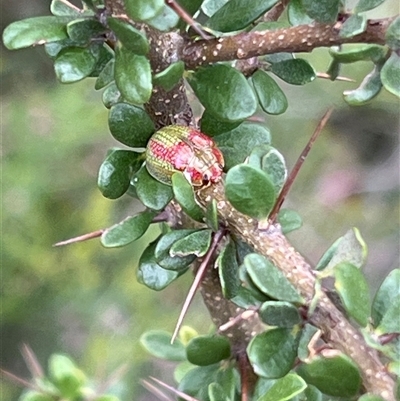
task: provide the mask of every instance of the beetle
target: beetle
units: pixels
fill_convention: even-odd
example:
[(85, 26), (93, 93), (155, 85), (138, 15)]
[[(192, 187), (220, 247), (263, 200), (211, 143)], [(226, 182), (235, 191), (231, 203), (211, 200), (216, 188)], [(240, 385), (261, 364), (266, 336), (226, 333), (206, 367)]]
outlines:
[(196, 187), (203, 187), (217, 182), (221, 179), (224, 165), (224, 160), (222, 152), (217, 148), (215, 143), (211, 138), (199, 131), (191, 127), (176, 125), (172, 125), (164, 127), (152, 135), (148, 142), (146, 149), (146, 166), (148, 171), (154, 178), (163, 183), (168, 185), (172, 185), (172, 176), (176, 171), (181, 171), (192, 185)]

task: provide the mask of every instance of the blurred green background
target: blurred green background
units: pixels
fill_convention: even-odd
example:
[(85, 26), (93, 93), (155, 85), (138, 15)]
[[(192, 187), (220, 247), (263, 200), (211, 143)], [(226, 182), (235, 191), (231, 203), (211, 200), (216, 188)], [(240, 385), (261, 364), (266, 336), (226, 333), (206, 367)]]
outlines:
[[(171, 382), (171, 365), (149, 358), (139, 345), (139, 336), (149, 328), (172, 330), (192, 277), (187, 274), (161, 293), (152, 292), (136, 282), (136, 265), (144, 246), (159, 233), (155, 227), (142, 239), (123, 249), (106, 250), (95, 240), (62, 248), (51, 247), (55, 242), (108, 226), (135, 212), (140, 205), (127, 196), (115, 201), (104, 199), (96, 186), (97, 171), (109, 147), (118, 145), (108, 133), (107, 110), (102, 106), (100, 93), (93, 91), (93, 78), (73, 85), (62, 85), (56, 82), (51, 63), (41, 48), (9, 52), (2, 47), (1, 60), (2, 200), (1, 367), (21, 376), (29, 376), (19, 349), (23, 343), (30, 344), (43, 366), (53, 352), (67, 352), (86, 372), (101, 380), (124, 362), (130, 365), (122, 385), (114, 390), (127, 400), (155, 400), (139, 385), (139, 379), (151, 375)], [(293, 165), (323, 112), (332, 104), (336, 107), (331, 121), (309, 156), (285, 205), (299, 211), (304, 221), (304, 227), (291, 235), (291, 239), (311, 262), (315, 263), (330, 244), (354, 225), (358, 227), (369, 247), (369, 258), (365, 271), (374, 291), (388, 271), (399, 266), (399, 161), (398, 156), (399, 100), (384, 91), (369, 105), (357, 108), (347, 106), (342, 99), (343, 90), (355, 88), (372, 66), (367, 62), (345, 67), (342, 74), (358, 82), (332, 82), (320, 79), (304, 87), (294, 87), (280, 83), (288, 93), (289, 109), (283, 116), (259, 116), (271, 130), (274, 144), (286, 156), (289, 167)], [(1, 2), (2, 30), (8, 23), (25, 17), (48, 14), (49, 1), (20, 0), (12, 3)], [(203, 333), (211, 326), (201, 299), (196, 300), (185, 322)], [(325, 71), (328, 65), (327, 51), (323, 49), (303, 56), (311, 61), (318, 71)], [(0, 389), (1, 400), (16, 400), (21, 390), (3, 380)], [(396, 14), (399, 10), (395, 0), (373, 12), (376, 17)]]

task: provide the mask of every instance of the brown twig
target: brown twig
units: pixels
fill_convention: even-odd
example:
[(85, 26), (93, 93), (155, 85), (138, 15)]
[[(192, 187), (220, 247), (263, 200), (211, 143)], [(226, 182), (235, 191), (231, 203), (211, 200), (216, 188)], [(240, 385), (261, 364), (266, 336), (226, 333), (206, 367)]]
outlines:
[(63, 246), (79, 242), (81, 242), (100, 237), (103, 233), (105, 229), (101, 229), (101, 230), (94, 231), (83, 235), (68, 239), (68, 240), (61, 241), (53, 245), (55, 247)]
[(182, 52), (181, 58), (185, 63), (188, 69), (195, 69), (200, 66), (212, 64), (216, 62), (243, 59), (280, 52), (311, 52), (314, 48), (327, 47), (349, 43), (367, 43), (384, 44), (386, 31), (393, 18), (388, 18), (377, 20), (369, 20), (365, 31), (358, 35), (347, 38), (340, 37), (340, 32), (334, 24), (326, 24), (316, 23), (308, 25), (302, 25), (274, 30), (246, 32), (210, 40), (188, 41)]
[(295, 180), (305, 160), (315, 141), (318, 137), (321, 132), (332, 114), (333, 108), (330, 108), (323, 116), (319, 122), (313, 134), (297, 160), (286, 181), (281, 191), (269, 216), (269, 221), (275, 224), (276, 217), (283, 203)]

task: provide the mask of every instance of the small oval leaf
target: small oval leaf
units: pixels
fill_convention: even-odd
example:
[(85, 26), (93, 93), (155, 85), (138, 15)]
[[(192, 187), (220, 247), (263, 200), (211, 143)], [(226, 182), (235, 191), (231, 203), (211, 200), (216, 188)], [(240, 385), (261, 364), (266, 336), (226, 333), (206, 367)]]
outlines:
[(288, 234), (288, 233), (298, 229), (302, 226), (302, 218), (296, 211), (289, 209), (284, 208), (279, 211), (277, 218), (278, 222), (281, 226), (281, 227), (283, 234)]
[(218, 147), (223, 152), (225, 163), (225, 168), (228, 170), (239, 163), (243, 163), (252, 150), (257, 146), (266, 145), (271, 142), (271, 136), (269, 130), (265, 127), (261, 125), (247, 122), (244, 122), (236, 128), (214, 137), (214, 139)]
[(104, 247), (119, 247), (124, 246), (140, 238), (147, 230), (157, 212), (147, 210), (134, 216), (130, 216), (118, 223), (105, 230), (104, 231), (101, 237), (101, 242)]
[(230, 299), (236, 296), (239, 292), (241, 285), (239, 277), (239, 266), (236, 255), (236, 247), (234, 242), (230, 239), (227, 245), (223, 249), (220, 253), (216, 262), (218, 269), (221, 285), (222, 291), (225, 298)]
[(344, 354), (341, 354), (330, 358), (319, 356), (315, 357), (310, 363), (300, 365), (300, 366), (297, 372), (306, 382), (315, 386), (322, 392), (328, 395), (345, 398), (355, 396), (359, 391), (361, 383), (361, 378), (359, 370), (353, 361)]
[(151, 330), (144, 333), (140, 338), (140, 343), (150, 354), (159, 358), (168, 360), (173, 361), (186, 361), (186, 356), (185, 349), (183, 345), (179, 339), (176, 339), (172, 344), (171, 341), (172, 335), (166, 331), (160, 330)]
[(123, 97), (130, 102), (140, 105), (146, 102), (150, 99), (152, 88), (151, 69), (149, 60), (145, 57), (136, 54), (130, 50), (124, 47), (120, 47), (116, 49), (115, 60), (115, 81)]
[(225, 189), (227, 198), (234, 208), (240, 212), (252, 217), (259, 218), (264, 218), (268, 216), (275, 202), (275, 190), (274, 185), (266, 173), (261, 170), (245, 164), (240, 164), (230, 169), (227, 174), (225, 181)]
[(270, 69), (273, 73), (286, 82), (290, 84), (297, 85), (303, 85), (307, 83), (311, 82), (316, 78), (316, 74), (313, 68), (306, 60), (302, 59), (291, 59), (289, 60), (285, 60), (271, 65)]
[(291, 373), (277, 380), (268, 391), (264, 395), (257, 399), (257, 401), (285, 401), (291, 399), (297, 395), (301, 393), (307, 388), (307, 384), (301, 377), (293, 373)]
[(214, 364), (222, 360), (230, 357), (230, 344), (228, 340), (224, 337), (220, 336), (199, 336), (192, 339), (188, 344), (186, 348), (186, 353), (188, 361), (196, 365), (201, 366), (205, 366)]
[(128, 190), (132, 174), (138, 170), (143, 161), (142, 154), (126, 150), (118, 149), (113, 149), (108, 155), (100, 167), (98, 177), (98, 185), (104, 197), (111, 199), (116, 199), (123, 195)]
[(154, 75), (153, 80), (153, 84), (160, 86), (168, 92), (178, 84), (183, 75), (185, 67), (183, 61), (179, 61), (169, 65), (166, 69)]
[(346, 38), (354, 36), (359, 34), (365, 31), (367, 24), (367, 19), (365, 14), (354, 14), (349, 17), (343, 24), (340, 30), (339, 36)]
[(188, 77), (188, 81), (199, 100), (203, 105), (214, 117), (227, 122), (233, 122), (243, 120), (251, 116), (255, 113), (257, 106), (256, 98), (254, 93), (243, 74), (234, 68), (223, 64), (217, 64), (215, 65), (199, 69), (190, 77)]
[(280, 378), (287, 374), (292, 369), (297, 353), (298, 335), (289, 329), (278, 328), (267, 331), (254, 337), (247, 348), (247, 353), (251, 364), (256, 374), (266, 378)]
[(120, 142), (131, 147), (145, 147), (148, 140), (154, 131), (155, 129), (153, 122), (146, 112), (141, 108), (125, 103), (118, 103), (110, 108), (108, 123), (111, 134)]
[(398, 97), (400, 97), (400, 56), (395, 53), (397, 52), (392, 52), (391, 56), (385, 63), (381, 71), (381, 77), (382, 83), (386, 90)]
[(143, 56), (147, 54), (149, 50), (149, 45), (145, 34), (134, 27), (130, 24), (118, 18), (108, 17), (107, 20), (107, 24), (116, 35), (118, 39), (123, 45), (126, 48), (138, 55), (142, 55)]
[(181, 172), (177, 172), (172, 175), (172, 187), (175, 199), (181, 206), (184, 211), (193, 219), (200, 222), (203, 222), (204, 214), (203, 210), (197, 203), (195, 199), (193, 187), (192, 186)]
[(154, 252), (155, 252), (156, 242), (154, 242), (147, 247), (144, 251), (140, 258), (138, 268), (136, 275), (139, 283), (143, 284), (149, 288), (154, 290), (159, 291), (165, 288), (178, 277), (180, 273), (176, 271), (168, 270), (163, 268), (156, 262)]
[(211, 237), (212, 231), (208, 229), (204, 229), (195, 232), (175, 242), (171, 247), (169, 252), (171, 257), (177, 256), (182, 257), (190, 255), (194, 255), (198, 257), (204, 256), (207, 252), (210, 246), (211, 241)]
[(35, 17), (21, 20), (12, 23), (5, 28), (3, 32), (3, 42), (7, 49), (12, 50), (27, 47), (38, 44), (42, 44), (62, 40), (68, 37), (66, 29), (66, 24), (72, 19), (69, 17), (44, 16), (42, 17)]
[(142, 203), (147, 207), (156, 210), (160, 210), (164, 208), (173, 198), (173, 193), (171, 187), (160, 182), (155, 180), (148, 172), (144, 165), (139, 171), (134, 178), (133, 182), (135, 186), (137, 196)]
[(303, 5), (308, 15), (312, 18), (319, 22), (324, 23), (333, 23), (337, 18), (339, 11), (340, 4), (340, 0), (302, 0)]
[(89, 48), (71, 47), (64, 49), (59, 52), (54, 62), (54, 67), (57, 78), (63, 83), (70, 83), (79, 81), (90, 75), (94, 68), (97, 60)]
[(355, 266), (349, 263), (343, 262), (335, 266), (334, 270), (335, 282), (335, 288), (339, 295), (344, 306), (351, 317), (353, 318), (363, 327), (367, 326), (370, 309), (370, 305), (369, 288), (365, 278), (361, 271)]
[(274, 326), (288, 328), (292, 327), (300, 323), (301, 321), (300, 315), (296, 307), (292, 304), (288, 302), (274, 301), (267, 301), (262, 304), (259, 311), (259, 316), (263, 322), (270, 326)]
[(263, 256), (255, 253), (247, 255), (244, 259), (244, 263), (247, 271), (255, 285), (265, 294), (273, 298), (278, 300), (296, 303), (302, 303), (303, 301), (302, 297), (301, 297), (293, 286), (279, 269), (271, 262)]
[(124, 0), (126, 10), (128, 15), (134, 20), (146, 20), (154, 17), (162, 11), (164, 4), (164, 0)]
[(259, 100), (260, 105), (265, 112), (269, 114), (275, 115), (284, 113), (287, 109), (288, 105), (287, 99), (284, 93), (277, 84), (268, 74), (261, 70), (257, 70), (252, 76), (252, 82)]
[(208, 20), (206, 25), (210, 28), (222, 32), (227, 32), (236, 31), (244, 28), (262, 15), (276, 4), (278, 0), (248, 0), (244, 2), (241, 0), (230, 0), (223, 6)]

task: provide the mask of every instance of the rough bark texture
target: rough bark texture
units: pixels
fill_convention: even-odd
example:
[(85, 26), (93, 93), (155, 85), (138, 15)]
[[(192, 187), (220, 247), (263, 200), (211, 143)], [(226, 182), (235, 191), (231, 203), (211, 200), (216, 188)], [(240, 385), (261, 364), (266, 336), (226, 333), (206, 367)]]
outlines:
[[(271, 31), (245, 33), (216, 39), (194, 41), (177, 33), (161, 33), (144, 26), (151, 45), (150, 58), (153, 71), (160, 71), (179, 59), (184, 61), (187, 68), (192, 69), (219, 61), (236, 59), (241, 60), (264, 54), (279, 52), (309, 52), (315, 48), (353, 42), (384, 44), (385, 32), (392, 19), (369, 21), (365, 32), (351, 38), (340, 38), (338, 29), (340, 24), (320, 24), (306, 25)], [(251, 245), (255, 251), (269, 258), (286, 276), (301, 294), (309, 305), (314, 295), (315, 279), (312, 269), (302, 256), (296, 251), (282, 234), (277, 226), (272, 226), (267, 230), (262, 231), (257, 228), (257, 222), (235, 211), (225, 198), (222, 183), (198, 192), (198, 201), (205, 206), (212, 198), (217, 200), (220, 222), (232, 233)], [(359, 331), (351, 325), (324, 293), (319, 298), (315, 309), (308, 317), (309, 321), (321, 330), (323, 339), (330, 347), (344, 352), (356, 362), (362, 372), (363, 382), (366, 391), (390, 401), (394, 401), (394, 381), (387, 373), (375, 350), (368, 347)], [(153, 95), (146, 108), (158, 128), (170, 124), (194, 125), (193, 117), (182, 80), (172, 91), (166, 92), (157, 87), (153, 89)], [(218, 277), (214, 269), (209, 269), (202, 283), (202, 295), (214, 323), (219, 327), (244, 312), (231, 302), (223, 298)], [(246, 347), (251, 336), (258, 331), (260, 325), (256, 314), (248, 319), (242, 320), (222, 333), (229, 338), (242, 370), (242, 374), (250, 378), (250, 388), (253, 375), (248, 360), (244, 357)], [(177, 226), (187, 226), (191, 223), (177, 206), (172, 203), (169, 208), (171, 223)], [(105, 4), (109, 14), (124, 14), (123, 0), (106, 0)], [(276, 10), (277, 15), (282, 11)]]

